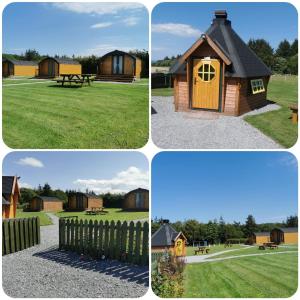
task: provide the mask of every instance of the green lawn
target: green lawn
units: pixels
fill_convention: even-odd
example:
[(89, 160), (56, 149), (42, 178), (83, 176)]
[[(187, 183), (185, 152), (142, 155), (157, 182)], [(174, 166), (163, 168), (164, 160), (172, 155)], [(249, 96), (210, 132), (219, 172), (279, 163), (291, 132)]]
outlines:
[(253, 126), (257, 128), (265, 134), (273, 139), (283, 146), (287, 148), (291, 147), (296, 143), (298, 135), (297, 125), (292, 123), (290, 119), (291, 112), (288, 106), (293, 103), (297, 103), (298, 99), (298, 76), (272, 76), (268, 88), (268, 99), (275, 102), (282, 107), (281, 109), (254, 116), (248, 116), (244, 119)]
[[(222, 243), (221, 245), (217, 245), (213, 246), (210, 247), (209, 254), (215, 253), (217, 252), (229, 250), (234, 249), (238, 249), (243, 248), (243, 246), (238, 244), (231, 245), (233, 246), (229, 248), (227, 247), (226, 249)], [(187, 247), (186, 255), (189, 256), (195, 255), (194, 254), (194, 250), (198, 249), (198, 247), (194, 247), (188, 246), (190, 247)], [(199, 254), (197, 255), (201, 255), (203, 254)]]
[(287, 248), (283, 247), (278, 247), (280, 248), (271, 250), (273, 249), (260, 250), (259, 251), (258, 246), (250, 247), (247, 249), (243, 249), (226, 253), (221, 254), (213, 257), (214, 258), (218, 258), (232, 256), (244, 255), (251, 254), (256, 254), (273, 253), (280, 252), (293, 251), (297, 251), (298, 249), (297, 245), (295, 245)]
[(284, 298), (292, 296), (296, 292), (298, 284), (297, 280), (298, 276), (297, 257), (297, 253), (292, 253), (288, 254), (282, 254), (230, 259), (228, 260), (195, 264), (187, 264), (184, 275), (185, 281), (185, 292), (184, 297), (191, 298), (222, 298), (226, 297), (241, 298), (265, 297)]
[(114, 208), (107, 208), (104, 210), (109, 212), (107, 214), (91, 216), (86, 214), (85, 212), (59, 212), (55, 214), (59, 217), (76, 216), (78, 216), (78, 219), (96, 220), (101, 221), (99, 220), (106, 221), (112, 221), (112, 220), (116, 221), (120, 220), (121, 221), (128, 221), (135, 220), (144, 219), (148, 218), (149, 214), (148, 212), (127, 212), (120, 210), (122, 209)]
[(155, 89), (151, 89), (151, 95), (154, 96), (165, 96), (165, 97), (169, 96), (173, 96), (173, 88), (157, 88)]
[[(63, 88), (51, 82), (20, 85), (21, 81), (17, 80), (5, 79), (3, 87), (3, 137), (6, 144), (12, 148), (46, 148), (50, 149), (57, 148), (63, 149), (76, 148), (139, 148), (145, 145), (148, 139), (148, 80), (128, 85), (94, 82), (91, 87), (85, 86), (81, 88)], [(8, 84), (16, 83), (16, 85), (4, 86)], [(23, 79), (26, 81), (33, 82), (28, 79)]]
[(21, 209), (17, 209), (17, 213), (16, 217), (19, 218), (26, 218), (35, 217), (39, 217), (41, 226), (50, 225), (52, 224), (51, 219), (43, 212), (23, 212), (23, 210)]

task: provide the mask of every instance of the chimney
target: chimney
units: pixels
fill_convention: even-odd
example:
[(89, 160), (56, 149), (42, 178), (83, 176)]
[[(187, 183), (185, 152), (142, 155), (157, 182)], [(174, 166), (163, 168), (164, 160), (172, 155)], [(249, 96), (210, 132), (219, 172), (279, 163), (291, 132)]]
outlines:
[(226, 10), (216, 10), (215, 13), (215, 18), (218, 19), (225, 19), (226, 21), (227, 17), (227, 13)]

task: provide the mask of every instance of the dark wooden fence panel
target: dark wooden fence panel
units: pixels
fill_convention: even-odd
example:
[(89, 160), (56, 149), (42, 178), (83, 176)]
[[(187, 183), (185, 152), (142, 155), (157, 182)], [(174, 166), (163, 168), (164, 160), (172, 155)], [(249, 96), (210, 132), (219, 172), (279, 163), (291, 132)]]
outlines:
[(173, 87), (174, 81), (171, 74), (157, 73), (152, 73), (151, 76), (151, 87), (152, 89), (159, 88), (164, 88)]
[(38, 217), (31, 217), (33, 218), (19, 219), (6, 219), (2, 221), (2, 255), (4, 255), (20, 251), (40, 243), (40, 221)]
[(75, 221), (65, 220), (64, 218), (60, 218), (59, 223), (59, 248), (62, 250), (68, 250), (87, 255), (96, 258), (101, 258), (103, 257), (131, 263), (139, 265), (147, 265), (149, 258), (149, 223), (133, 222), (127, 223), (126, 221), (122, 223), (119, 221), (115, 222), (101, 221)]

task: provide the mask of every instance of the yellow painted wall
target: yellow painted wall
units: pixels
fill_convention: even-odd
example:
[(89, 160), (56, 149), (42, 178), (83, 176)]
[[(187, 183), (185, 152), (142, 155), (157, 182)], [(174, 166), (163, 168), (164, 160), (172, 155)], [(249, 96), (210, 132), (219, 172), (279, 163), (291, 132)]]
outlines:
[(62, 74), (81, 74), (82, 72), (82, 66), (79, 64), (73, 64), (75, 65), (69, 64), (60, 64), (59, 67), (59, 75)]
[(14, 76), (31, 76), (33, 77), (37, 75), (38, 73), (38, 66), (31, 66), (15, 65), (14, 68)]
[(270, 237), (268, 236), (256, 236), (256, 244), (261, 244), (265, 243), (270, 242)]
[(100, 72), (98, 73), (106, 75), (112, 74), (112, 56), (108, 56), (106, 57), (105, 58), (105, 59), (100, 61), (99, 68)]
[(298, 234), (297, 232), (294, 232), (290, 233), (284, 233), (284, 243), (287, 244), (297, 244), (298, 242)]

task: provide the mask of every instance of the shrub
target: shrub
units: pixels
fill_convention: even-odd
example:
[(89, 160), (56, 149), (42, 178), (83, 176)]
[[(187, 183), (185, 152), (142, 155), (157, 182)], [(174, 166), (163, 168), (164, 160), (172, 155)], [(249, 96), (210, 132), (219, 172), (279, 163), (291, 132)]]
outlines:
[(183, 278), (183, 274), (185, 266), (185, 263), (183, 259), (175, 257), (168, 253), (163, 254), (152, 266), (152, 288), (154, 293), (158, 296), (164, 298), (182, 298), (184, 290)]

